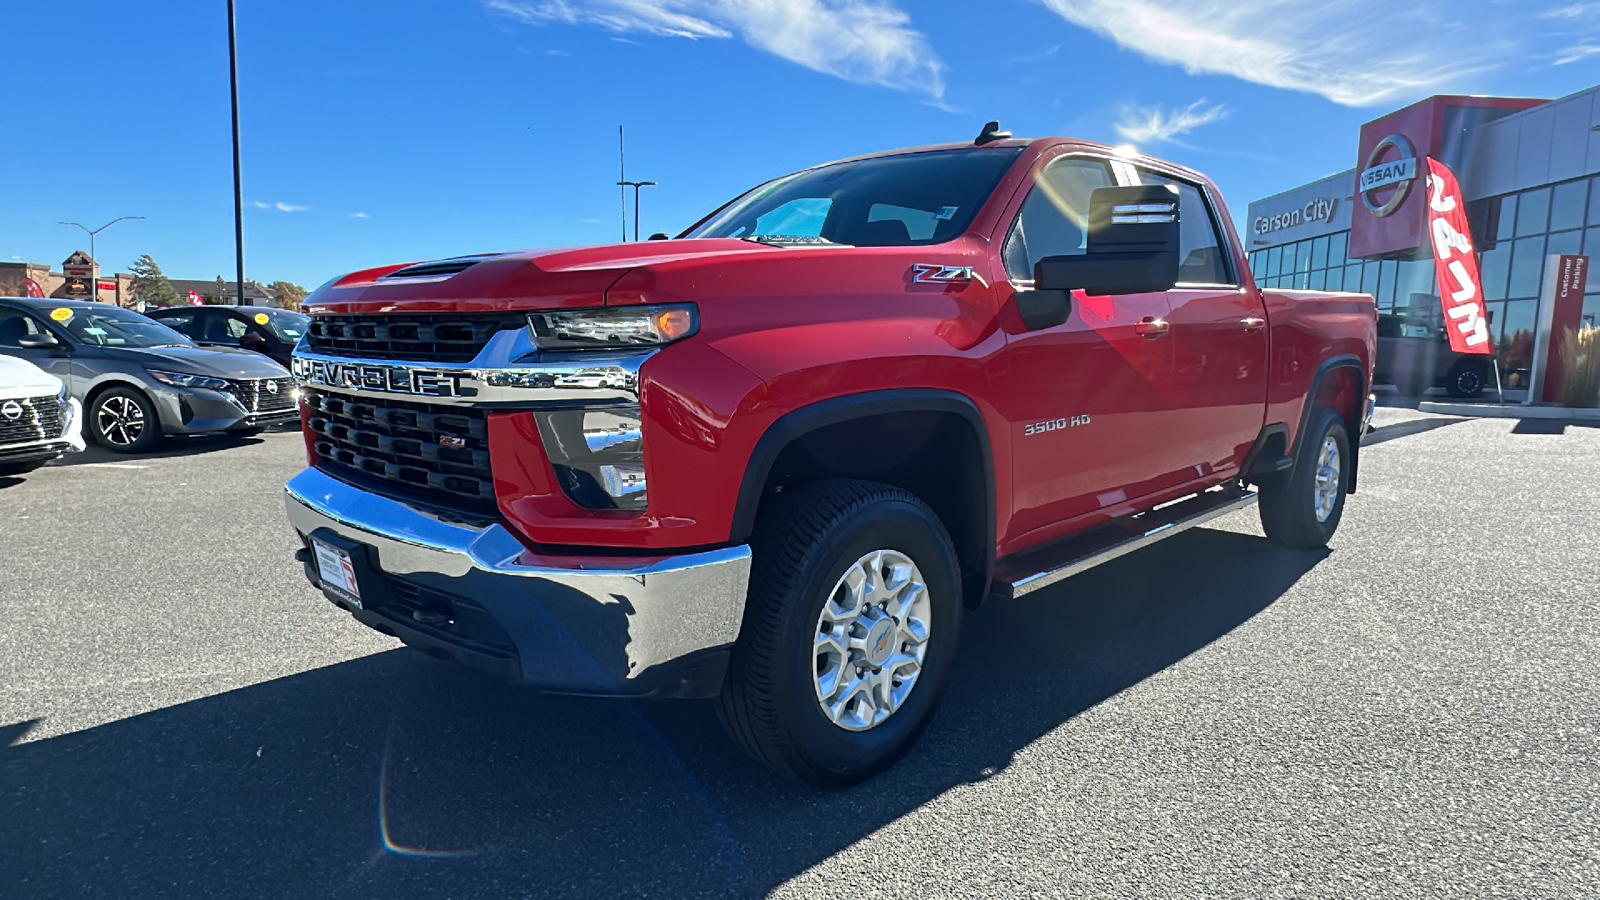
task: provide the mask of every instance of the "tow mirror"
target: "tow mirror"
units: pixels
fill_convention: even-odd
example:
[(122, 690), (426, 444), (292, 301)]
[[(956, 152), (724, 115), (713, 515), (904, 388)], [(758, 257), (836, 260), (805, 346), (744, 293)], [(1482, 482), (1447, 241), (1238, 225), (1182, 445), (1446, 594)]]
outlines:
[(1082, 290), (1091, 295), (1112, 295), (1162, 292), (1172, 289), (1178, 280), (1179, 252), (1179, 192), (1168, 184), (1100, 188), (1091, 193), (1085, 254), (1046, 257), (1038, 261), (1035, 268), (1036, 293)]
[(56, 348), (60, 346), (60, 342), (55, 336), (48, 333), (35, 334), (20, 338), (17, 343), (20, 348), (29, 349), (45, 349)]

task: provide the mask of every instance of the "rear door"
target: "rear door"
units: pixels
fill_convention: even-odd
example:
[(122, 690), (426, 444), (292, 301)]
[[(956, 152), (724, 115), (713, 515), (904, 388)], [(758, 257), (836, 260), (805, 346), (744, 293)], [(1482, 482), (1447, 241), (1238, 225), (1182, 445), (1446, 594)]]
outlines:
[(1172, 371), (1172, 342), (1164, 335), (1139, 334), (1140, 323), (1163, 319), (1169, 311), (1164, 293), (1093, 297), (1074, 291), (1069, 321), (1057, 327), (1025, 331), (1011, 299), (1017, 291), (1032, 289), (1033, 267), (1042, 257), (1085, 253), (1088, 206), (1092, 190), (1116, 184), (1108, 161), (1088, 156), (1063, 156), (1048, 162), (1036, 179), (1004, 239), (1002, 250), (1007, 281), (997, 286), (1007, 344), (1003, 355), (989, 365), (996, 401), (1008, 421), (1013, 460), (1013, 517), (1006, 527), (1007, 539), (1113, 506), (1161, 487), (1167, 471), (1155, 465), (1163, 435)]
[(61, 379), (70, 392), (76, 392), (72, 370), (72, 359), (70, 347), (60, 335), (56, 335), (61, 344), (55, 348), (24, 348), (19, 345), (20, 339), (52, 333), (39, 318), (23, 310), (7, 306), (0, 306), (0, 354), (24, 359), (47, 372)]
[(1268, 384), (1268, 333), (1265, 307), (1259, 292), (1245, 283), (1217, 212), (1219, 207), (1202, 185), (1144, 168), (1134, 168), (1141, 183), (1174, 185), (1180, 193), (1180, 264), (1178, 285), (1168, 293), (1177, 393), (1165, 443), (1169, 456), (1160, 465), (1187, 469), (1198, 479), (1238, 469), (1263, 428)]

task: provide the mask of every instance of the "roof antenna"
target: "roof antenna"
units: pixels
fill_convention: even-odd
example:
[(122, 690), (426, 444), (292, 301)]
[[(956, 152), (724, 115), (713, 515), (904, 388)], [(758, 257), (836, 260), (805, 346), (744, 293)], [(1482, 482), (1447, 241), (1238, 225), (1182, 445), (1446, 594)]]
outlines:
[(996, 141), (1010, 139), (1013, 134), (1009, 131), (1001, 131), (999, 121), (991, 121), (986, 124), (974, 144), (980, 146)]

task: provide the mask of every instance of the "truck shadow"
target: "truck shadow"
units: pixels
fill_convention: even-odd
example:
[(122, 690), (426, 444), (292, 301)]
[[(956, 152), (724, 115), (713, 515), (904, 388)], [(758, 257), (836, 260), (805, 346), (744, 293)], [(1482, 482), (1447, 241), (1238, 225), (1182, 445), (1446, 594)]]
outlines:
[(1096, 705), (1207, 646), (1268, 607), (1326, 555), (1285, 550), (1249, 535), (1198, 529), (1017, 602), (986, 608), (968, 618), (959, 667), (943, 710), (917, 751), (888, 774), (850, 791), (818, 793), (776, 782), (726, 742), (708, 703), (633, 703), (538, 696), (499, 685), (407, 650), (391, 651), (159, 710), (67, 735), (22, 743), (32, 722), (0, 726), (0, 894), (35, 897), (346, 896), (759, 896), (953, 788), (1004, 770), (1020, 750)]

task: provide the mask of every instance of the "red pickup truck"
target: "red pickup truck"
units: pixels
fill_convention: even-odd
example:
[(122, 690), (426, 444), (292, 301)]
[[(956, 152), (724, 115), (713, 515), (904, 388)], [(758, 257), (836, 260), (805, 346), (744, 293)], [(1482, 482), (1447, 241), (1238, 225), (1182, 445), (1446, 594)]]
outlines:
[(1326, 544), (1356, 483), (1360, 436), (1370, 415), (1376, 312), (1369, 296), (1257, 289), (1218, 191), (1199, 173), (1072, 139), (1015, 140), (992, 124), (976, 142), (883, 153), (820, 166), (768, 182), (731, 201), (673, 240), (447, 259), (357, 272), (327, 284), (306, 301), (314, 318), (295, 356), (310, 467), (288, 483), (287, 507), (309, 580), (363, 623), (430, 654), (541, 690), (588, 695), (715, 698), (728, 731), (756, 758), (782, 774), (823, 786), (856, 783), (895, 762), (928, 724), (948, 682), (965, 611), (1013, 598), (1257, 500), (1267, 536), (1296, 548)]

